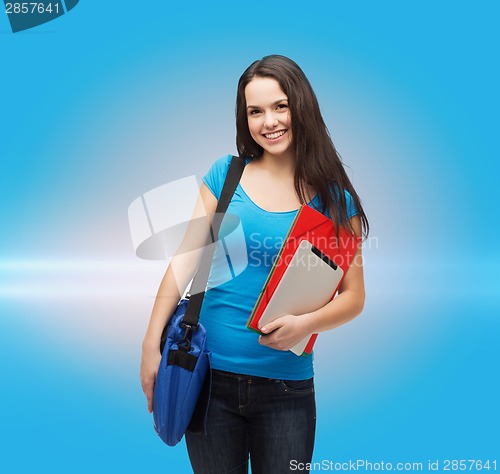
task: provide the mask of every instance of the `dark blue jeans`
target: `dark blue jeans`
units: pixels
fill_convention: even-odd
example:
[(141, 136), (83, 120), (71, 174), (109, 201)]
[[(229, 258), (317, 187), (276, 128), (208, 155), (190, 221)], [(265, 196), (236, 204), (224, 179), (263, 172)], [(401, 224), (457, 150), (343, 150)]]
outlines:
[(247, 474), (249, 456), (251, 464), (252, 474), (277, 474), (293, 472), (306, 472), (295, 468), (300, 463), (311, 463), (313, 453), (316, 423), (316, 408), (313, 378), (302, 380), (280, 380), (232, 373), (213, 369), (211, 398), (207, 418), (207, 435), (186, 432), (185, 438), (191, 464), (195, 474)]

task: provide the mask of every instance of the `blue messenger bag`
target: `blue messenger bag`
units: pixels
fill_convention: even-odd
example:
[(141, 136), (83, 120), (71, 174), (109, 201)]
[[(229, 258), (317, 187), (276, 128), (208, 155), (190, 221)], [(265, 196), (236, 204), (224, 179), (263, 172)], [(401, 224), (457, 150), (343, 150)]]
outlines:
[[(207, 346), (207, 336), (205, 328), (198, 322), (216, 245), (206, 245), (203, 251), (200, 265), (186, 298), (182, 298), (162, 333), (160, 348), (162, 356), (155, 383), (153, 403), (153, 425), (160, 438), (169, 446), (175, 446), (182, 438), (187, 430), (194, 433), (202, 433), (206, 435), (206, 418), (210, 401), (211, 383), (211, 353)], [(228, 171), (221, 193), (212, 225), (212, 241), (216, 244), (221, 223), (242, 174), (245, 164), (245, 158), (233, 156)]]

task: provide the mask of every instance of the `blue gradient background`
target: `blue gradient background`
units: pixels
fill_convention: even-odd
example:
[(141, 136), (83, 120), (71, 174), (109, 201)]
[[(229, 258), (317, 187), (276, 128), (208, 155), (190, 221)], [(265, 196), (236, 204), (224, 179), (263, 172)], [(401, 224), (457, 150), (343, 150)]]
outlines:
[(314, 461), (360, 459), (391, 462), (424, 462), (439, 459), (495, 459), (499, 457), (499, 266), (498, 68), (497, 2), (293, 2), (279, 3), (191, 2), (183, 6), (166, 2), (101, 2), (86, 0), (61, 18), (31, 30), (12, 35), (6, 16), (0, 16), (1, 102), (0, 153), (1, 232), (0, 239), (1, 468), (3, 472), (191, 472), (184, 442), (173, 448), (166, 447), (154, 433), (139, 382), (140, 347), (157, 288), (167, 263), (141, 260), (134, 256), (127, 220), (127, 206), (142, 193), (170, 181), (194, 174), (201, 178), (215, 158), (235, 151), (234, 103), (237, 79), (250, 62), (269, 53), (285, 54), (300, 63), (316, 91), (326, 121), (372, 224), (371, 240), (365, 245), (367, 302), (363, 314), (347, 325), (319, 336), (315, 354), (318, 420)]

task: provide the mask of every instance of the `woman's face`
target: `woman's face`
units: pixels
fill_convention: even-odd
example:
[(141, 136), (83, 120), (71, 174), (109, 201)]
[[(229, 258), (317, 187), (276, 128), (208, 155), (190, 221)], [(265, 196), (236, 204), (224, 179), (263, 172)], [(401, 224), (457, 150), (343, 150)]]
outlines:
[(282, 155), (291, 150), (292, 133), (291, 126), (291, 119), (287, 97), (276, 80), (272, 78), (254, 77), (248, 84), (245, 89), (245, 95), (247, 107), (247, 114), (249, 131), (252, 137), (268, 154), (278, 156)]

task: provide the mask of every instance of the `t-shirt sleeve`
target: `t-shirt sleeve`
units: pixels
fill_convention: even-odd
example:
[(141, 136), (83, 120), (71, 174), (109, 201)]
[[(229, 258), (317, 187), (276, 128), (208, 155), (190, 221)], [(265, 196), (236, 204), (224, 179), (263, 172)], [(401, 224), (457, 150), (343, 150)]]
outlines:
[(214, 162), (208, 171), (203, 177), (202, 180), (216, 198), (219, 200), (222, 189), (229, 167), (231, 160), (231, 155), (227, 155), (220, 158)]
[(359, 213), (359, 212), (350, 193), (346, 190), (344, 190), (345, 194), (346, 202), (347, 215), (349, 219), (355, 215)]
[[(346, 210), (348, 219), (359, 213), (359, 212), (351, 195), (345, 188), (344, 190), (344, 194), (346, 202)], [(335, 199), (334, 193), (334, 189), (338, 198), (338, 189), (339, 189), (337, 185), (335, 184), (333, 189), (331, 191), (332, 199)], [(328, 211), (324, 214), (330, 217), (330, 215)]]

